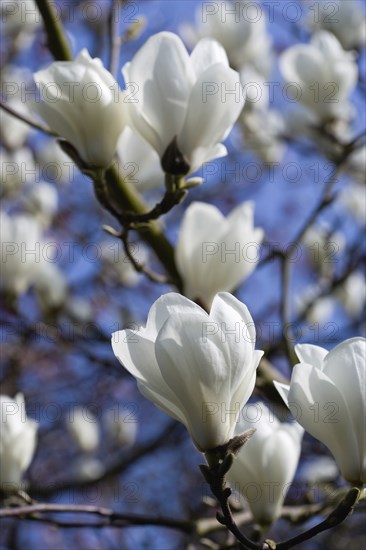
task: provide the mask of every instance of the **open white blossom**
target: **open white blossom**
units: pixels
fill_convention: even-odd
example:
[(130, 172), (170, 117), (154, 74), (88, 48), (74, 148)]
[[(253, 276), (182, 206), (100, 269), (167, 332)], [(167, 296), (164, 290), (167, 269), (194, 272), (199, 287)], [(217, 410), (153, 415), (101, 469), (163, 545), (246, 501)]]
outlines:
[(18, 296), (27, 291), (30, 287), (34, 287), (38, 295), (42, 307), (46, 309), (60, 306), (66, 298), (67, 288), (65, 277), (55, 262), (56, 251), (53, 243), (45, 240), (39, 219), (27, 214), (17, 214), (9, 216), (6, 212), (0, 210), (0, 223), (2, 234), (1, 267), (2, 277), (2, 287), (13, 295)]
[(333, 33), (342, 45), (344, 49), (349, 50), (355, 48), (361, 48), (366, 42), (366, 26), (365, 11), (361, 7), (362, 3), (358, 0), (336, 0), (328, 5), (332, 7), (333, 15), (319, 4), (320, 8), (315, 18), (313, 12), (309, 18), (311, 24), (316, 28), (324, 29)]
[(43, 228), (48, 228), (51, 224), (52, 220), (58, 209), (58, 194), (56, 188), (47, 182), (41, 181), (41, 182), (34, 184), (24, 198), (25, 204), (25, 210), (34, 216), (41, 224)]
[(366, 188), (364, 183), (355, 183), (348, 187), (341, 192), (339, 198), (340, 204), (348, 210), (348, 211), (360, 224), (365, 225), (366, 221)]
[(107, 433), (109, 437), (113, 442), (122, 447), (130, 447), (135, 443), (137, 434), (138, 424), (136, 416), (126, 407), (119, 407), (110, 410), (105, 414), (103, 418)]
[(244, 104), (244, 100), (238, 73), (230, 68), (224, 49), (215, 40), (203, 39), (197, 44), (190, 56), (179, 37), (171, 32), (161, 32), (150, 37), (135, 55), (132, 60), (123, 67), (123, 74), (127, 88), (131, 88), (133, 96), (129, 98), (129, 125), (145, 139), (158, 152), (164, 171), (173, 174), (185, 174), (196, 171), (204, 162), (223, 156), (227, 153), (226, 149), (220, 142), (226, 138), (235, 123)]
[(33, 284), (39, 271), (41, 256), (40, 245), (42, 241), (42, 231), (39, 222), (34, 218), (29, 215), (18, 214), (10, 216), (2, 210), (0, 213), (0, 221), (3, 244), (1, 258), (2, 284), (4, 289), (18, 295), (27, 291), (29, 287)]
[(314, 267), (322, 277), (327, 278), (332, 276), (337, 261), (339, 257), (339, 253), (343, 251), (346, 245), (345, 235), (339, 231), (334, 231), (326, 222), (318, 225), (310, 227), (306, 232), (303, 239), (305, 245), (308, 249), (308, 253), (311, 261)]
[(92, 59), (86, 49), (83, 49), (73, 61), (54, 62), (49, 67), (34, 74), (34, 79), (40, 91), (43, 101), (36, 104), (39, 113), (53, 131), (73, 145), (81, 158), (86, 164), (93, 167), (106, 168), (111, 164), (116, 150), (117, 142), (127, 120), (127, 107), (124, 101), (126, 95), (120, 89), (114, 78), (104, 67), (100, 59)]
[(70, 433), (81, 450), (86, 453), (91, 453), (98, 447), (99, 441), (99, 426), (98, 421), (94, 414), (90, 410), (85, 407), (80, 406), (74, 408), (70, 411), (70, 415), (67, 426)]
[[(226, 477), (233, 489), (239, 492), (247, 501), (256, 523), (265, 526), (276, 520), (281, 514), (282, 505), (295, 474), (300, 456), (302, 437), (305, 430), (297, 423), (281, 423), (263, 402), (247, 405), (241, 412), (235, 433), (239, 434), (254, 427), (257, 431), (241, 449)], [(255, 406), (255, 415), (252, 411)], [(253, 493), (253, 484), (255, 488)]]
[[(33, 130), (30, 125), (17, 118), (3, 109), (0, 110), (0, 135), (5, 146), (11, 149), (17, 149), (23, 146), (29, 135)], [(29, 116), (29, 110), (24, 102), (14, 97), (6, 101), (7, 105), (13, 109), (21, 115)]]
[(22, 476), (32, 461), (36, 446), (38, 423), (26, 416), (24, 397), (20, 392), (13, 399), (5, 395), (0, 395), (1, 417), (0, 442), (0, 488), (6, 491), (15, 491), (20, 489), (20, 484)]
[(49, 262), (43, 262), (42, 267), (38, 270), (37, 275), (34, 281), (34, 288), (41, 306), (43, 310), (46, 310), (58, 308), (64, 305), (68, 294), (68, 286), (64, 274), (56, 264)]
[(254, 203), (246, 202), (238, 206), (226, 217), (215, 206), (200, 202), (194, 202), (186, 210), (183, 219), (175, 252), (177, 268), (183, 280), (185, 293), (189, 298), (202, 300), (209, 307), (216, 293), (222, 291), (233, 291), (246, 278), (250, 275), (255, 268), (259, 257), (258, 250), (263, 237), (263, 229), (254, 227), (253, 221), (254, 215)]
[(186, 426), (194, 443), (199, 450), (205, 452), (228, 442), (234, 435), (235, 424), (240, 411), (249, 398), (254, 388), (257, 367), (263, 352), (255, 350), (255, 327), (247, 307), (227, 292), (215, 296), (209, 315), (196, 304), (179, 294), (169, 293), (159, 298), (150, 309), (146, 327), (140, 327), (138, 331), (128, 329), (113, 333), (112, 341), (113, 351), (123, 366), (136, 378), (140, 392), (165, 412)]
[(270, 110), (254, 109), (250, 112), (245, 113), (245, 108), (241, 116), (241, 121), (245, 142), (245, 147), (249, 148), (261, 158), (264, 163), (277, 163), (281, 162), (285, 151), (285, 147), (283, 143), (282, 138), (286, 129), (286, 124), (284, 119), (280, 112), (276, 110)]
[(336, 289), (335, 294), (342, 303), (348, 314), (354, 318), (356, 318), (361, 315), (364, 310), (366, 301), (366, 284), (365, 275), (360, 271), (356, 271), (349, 275), (343, 284)]
[(289, 386), (275, 381), (277, 389), (297, 421), (314, 437), (323, 442), (331, 451), (344, 478), (352, 484), (366, 483), (366, 395), (365, 391), (366, 377), (366, 338), (356, 337), (344, 341), (329, 352), (318, 346), (307, 344), (298, 345), (294, 348), (301, 362), (294, 367)]
[(29, 48), (35, 36), (36, 30), (42, 26), (42, 17), (34, 0), (12, 0), (0, 3), (0, 29), (3, 37), (12, 40), (12, 45), (15, 51)]
[(36, 168), (33, 156), (31, 150), (27, 147), (23, 147), (9, 152), (5, 149), (1, 148), (0, 153), (1, 179), (0, 178), (1, 192), (8, 197), (12, 197), (17, 195), (21, 191), (23, 186), (29, 179), (30, 174), (34, 175)]
[(289, 90), (295, 98), (310, 110), (318, 123), (336, 118), (349, 118), (350, 111), (349, 96), (356, 85), (358, 76), (357, 64), (352, 53), (344, 51), (340, 43), (334, 35), (326, 31), (319, 31), (313, 35), (309, 44), (297, 44), (288, 48), (281, 56), (279, 60), (281, 71), (287, 83), (291, 83)]
[(260, 4), (256, 5), (252, 0), (232, 1), (224, 1), (217, 3), (204, 3), (196, 10), (195, 25), (187, 24), (181, 25), (180, 32), (189, 45), (193, 46), (202, 38), (209, 37), (218, 41), (225, 49), (231, 66), (238, 70), (244, 67), (251, 67), (267, 78), (272, 68), (273, 58), (271, 50), (272, 42), (266, 30), (266, 18)]

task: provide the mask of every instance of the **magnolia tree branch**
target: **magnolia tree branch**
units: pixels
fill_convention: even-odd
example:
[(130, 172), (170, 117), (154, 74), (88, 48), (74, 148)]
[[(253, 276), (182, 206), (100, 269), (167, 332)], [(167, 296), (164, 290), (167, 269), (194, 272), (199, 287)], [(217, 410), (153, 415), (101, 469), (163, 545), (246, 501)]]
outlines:
[(47, 36), (47, 43), (50, 51), (56, 60), (65, 61), (71, 61), (73, 58), (71, 47), (67, 38), (64, 32), (64, 30), (53, 3), (48, 0), (35, 0), (44, 22), (44, 26)]
[(293, 349), (293, 339), (290, 332), (291, 323), (290, 322), (291, 316), (289, 311), (290, 307), (291, 287), (291, 261), (292, 253), (295, 252), (297, 247), (302, 240), (307, 231), (315, 221), (320, 213), (333, 202), (336, 196), (331, 194), (334, 185), (337, 181), (336, 177), (343, 164), (354, 150), (358, 148), (358, 143), (364, 136), (364, 132), (342, 147), (343, 149), (336, 162), (334, 170), (327, 182), (323, 191), (321, 200), (314, 210), (308, 217), (303, 224), (292, 241), (285, 254), (277, 253), (281, 263), (281, 283), (282, 293), (281, 310), (282, 324), (285, 330), (283, 330), (283, 339), (286, 352), (290, 365), (294, 365), (297, 361), (296, 355)]
[(124, 472), (131, 466), (136, 464), (138, 460), (172, 442), (172, 440), (179, 426), (176, 421), (171, 421), (152, 441), (136, 448), (128, 454), (124, 452), (115, 456), (105, 465), (105, 469), (102, 475), (95, 479), (73, 479), (64, 482), (52, 483), (49, 485), (38, 485), (33, 479), (28, 490), (30, 494), (43, 497), (53, 495), (70, 489), (75, 490), (93, 486), (100, 482), (114, 477), (112, 476), (120, 475)]
[[(145, 217), (149, 209), (137, 191), (124, 179), (120, 175), (116, 166), (112, 165), (105, 173), (106, 184), (109, 195), (115, 204), (118, 204), (122, 211), (133, 213), (133, 215)], [(72, 52), (63, 29), (53, 5), (47, 0), (36, 0), (38, 7), (43, 18), (48, 39), (49, 48), (56, 60), (67, 61), (72, 61)], [(181, 278), (176, 268), (174, 256), (174, 250), (172, 246), (165, 236), (163, 231), (160, 225), (151, 221), (149, 216), (149, 223), (145, 226), (137, 229), (142, 239), (149, 244), (168, 273), (175, 281), (178, 289), (182, 288)]]
[(11, 107), (5, 102), (0, 100), (0, 108), (1, 108), (19, 120), (38, 130), (39, 130), (53, 137), (59, 137), (55, 133), (45, 126), (34, 121), (25, 115), (20, 113)]
[(209, 467), (205, 465), (201, 465), (201, 470), (206, 480), (209, 484), (212, 492), (219, 502), (222, 512), (217, 514), (217, 521), (226, 527), (234, 536), (244, 550), (287, 550), (313, 537), (322, 532), (338, 525), (345, 520), (352, 511), (362, 492), (358, 488), (352, 487), (336, 508), (325, 520), (308, 530), (286, 541), (277, 543), (273, 540), (267, 539), (263, 542), (259, 543), (253, 541), (246, 537), (239, 528), (230, 507), (229, 498), (231, 495), (231, 489), (226, 486), (225, 476), (230, 466), (231, 459), (227, 465), (229, 454), (220, 464)]
[[(196, 532), (195, 522), (187, 520), (182, 520), (171, 518), (119, 513), (108, 508), (86, 505), (75, 505), (38, 503), (31, 505), (0, 509), (0, 518), (20, 518), (20, 519), (41, 521), (51, 523), (63, 527), (117, 527), (121, 528), (133, 525), (140, 526), (152, 525), (165, 527), (179, 530), (189, 534)], [(53, 517), (44, 516), (45, 512), (47, 514), (55, 513), (60, 514), (67, 513), (97, 516), (104, 520), (98, 523), (88, 520), (80, 521), (60, 522)]]
[(117, 12), (122, 4), (123, 0), (113, 0), (111, 6), (108, 21), (108, 27), (110, 43), (110, 62), (109, 69), (112, 75), (116, 78), (118, 71), (120, 55), (121, 41), (121, 37), (119, 34), (119, 17), (117, 17)]
[(352, 487), (342, 501), (338, 505), (334, 511), (330, 513), (326, 519), (314, 527), (299, 535), (284, 542), (276, 543), (273, 546), (273, 541), (265, 541), (269, 543), (269, 548), (279, 550), (287, 550), (313, 537), (322, 532), (338, 525), (345, 520), (352, 511), (360, 496), (361, 492), (357, 487)]

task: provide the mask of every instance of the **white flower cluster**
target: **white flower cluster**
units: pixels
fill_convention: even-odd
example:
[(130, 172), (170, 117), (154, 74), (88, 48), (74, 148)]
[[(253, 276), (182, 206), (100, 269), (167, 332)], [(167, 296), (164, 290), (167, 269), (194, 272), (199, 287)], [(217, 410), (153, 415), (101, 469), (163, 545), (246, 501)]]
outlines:
[[(145, 140), (159, 156), (164, 172), (184, 175), (194, 171), (205, 162), (226, 154), (226, 149), (220, 142), (226, 138), (244, 105), (244, 98), (240, 90), (239, 74), (229, 67), (227, 56), (222, 46), (210, 39), (201, 40), (190, 55), (177, 35), (167, 32), (161, 32), (149, 38), (129, 63), (122, 68), (127, 90), (122, 91), (113, 77), (103, 66), (100, 60), (91, 58), (86, 49), (82, 50), (73, 62), (53, 62), (48, 68), (35, 73), (34, 77), (43, 101), (37, 105), (40, 115), (59, 136), (67, 140), (76, 150), (82, 161), (91, 167), (106, 168), (110, 165), (118, 146), (124, 164), (136, 161), (133, 151), (138, 151), (141, 141)], [(126, 147), (126, 125), (137, 134), (135, 146), (130, 142)], [(239, 93), (233, 95), (229, 91), (236, 87)], [(175, 154), (169, 154), (172, 147), (176, 149)], [(142, 186), (152, 186), (151, 182)]]

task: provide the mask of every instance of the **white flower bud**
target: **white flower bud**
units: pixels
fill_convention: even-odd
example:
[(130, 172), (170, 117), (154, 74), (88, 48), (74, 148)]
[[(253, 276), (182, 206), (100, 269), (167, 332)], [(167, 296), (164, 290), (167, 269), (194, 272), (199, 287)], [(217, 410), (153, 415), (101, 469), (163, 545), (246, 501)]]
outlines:
[(24, 396), (20, 393), (13, 399), (5, 395), (0, 395), (1, 415), (0, 446), (0, 485), (2, 489), (12, 491), (20, 489), (20, 484), (22, 476), (32, 461), (36, 446), (36, 437), (38, 426), (37, 422), (31, 419), (27, 418), (25, 408)]

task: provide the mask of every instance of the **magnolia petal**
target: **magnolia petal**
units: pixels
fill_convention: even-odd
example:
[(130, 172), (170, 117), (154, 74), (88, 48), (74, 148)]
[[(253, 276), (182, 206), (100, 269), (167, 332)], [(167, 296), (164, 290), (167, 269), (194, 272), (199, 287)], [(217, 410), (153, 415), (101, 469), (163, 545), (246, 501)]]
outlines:
[(332, 350), (328, 354), (325, 358), (323, 371), (341, 391), (345, 402), (348, 408), (349, 420), (350, 424), (348, 428), (354, 432), (358, 441), (358, 453), (360, 464), (365, 460), (366, 450), (366, 370), (365, 366), (366, 348), (366, 340), (363, 338), (351, 338), (338, 345)]
[(283, 383), (277, 381), (273, 381), (274, 384), (281, 397), (287, 406), (289, 406), (289, 397), (290, 385), (287, 385)]
[(156, 338), (158, 333), (168, 318), (173, 314), (179, 315), (188, 313), (195, 314), (200, 314), (204, 316), (207, 316), (206, 312), (199, 306), (184, 296), (178, 293), (171, 292), (161, 296), (158, 300), (156, 300), (150, 309), (148, 316), (146, 330), (146, 335)]
[(239, 74), (235, 71), (221, 64), (216, 64), (200, 75), (193, 87), (190, 95), (183, 127), (178, 137), (178, 144), (182, 152), (189, 158), (196, 147), (209, 147), (225, 139), (238, 117), (244, 105), (245, 100), (241, 88)]
[(316, 368), (323, 370), (324, 360), (328, 353), (328, 351), (322, 347), (311, 344), (297, 344), (295, 347), (295, 351), (298, 358), (301, 363), (307, 363), (314, 366)]
[(230, 383), (228, 379), (230, 368), (223, 352), (219, 334), (215, 333), (205, 340), (202, 337), (202, 328), (206, 318), (200, 314), (193, 315), (187, 314), (170, 316), (157, 337), (155, 352), (163, 378), (169, 387), (179, 400), (193, 438), (199, 448), (213, 448), (227, 439), (233, 419), (227, 418), (225, 422), (217, 422), (217, 417), (211, 414), (203, 415), (205, 408), (212, 404), (215, 409), (222, 404), (230, 405)]
[(350, 427), (349, 410), (342, 393), (324, 372), (305, 363), (294, 366), (288, 398), (290, 410), (300, 424), (314, 437), (325, 443), (332, 452), (343, 475), (347, 479), (358, 479), (352, 476), (360, 474), (360, 468), (358, 447), (356, 435)]
[(197, 44), (191, 53), (190, 60), (197, 79), (198, 79), (200, 75), (213, 65), (221, 63), (229, 68), (229, 64), (226, 52), (222, 45), (215, 40), (210, 38), (202, 38)]
[[(154, 128), (160, 143), (151, 143), (158, 151), (161, 157), (174, 137), (179, 133), (183, 123), (190, 87), (194, 77), (191, 70), (189, 56), (180, 38), (175, 34), (168, 32), (162, 32), (150, 37), (135, 55), (124, 74), (133, 83), (138, 86), (139, 101), (141, 105), (137, 103), (132, 104), (132, 120), (139, 125), (138, 131), (141, 131), (146, 139), (151, 142), (151, 136), (144, 133), (146, 127)], [(143, 113), (145, 117), (138, 122), (139, 113)]]

